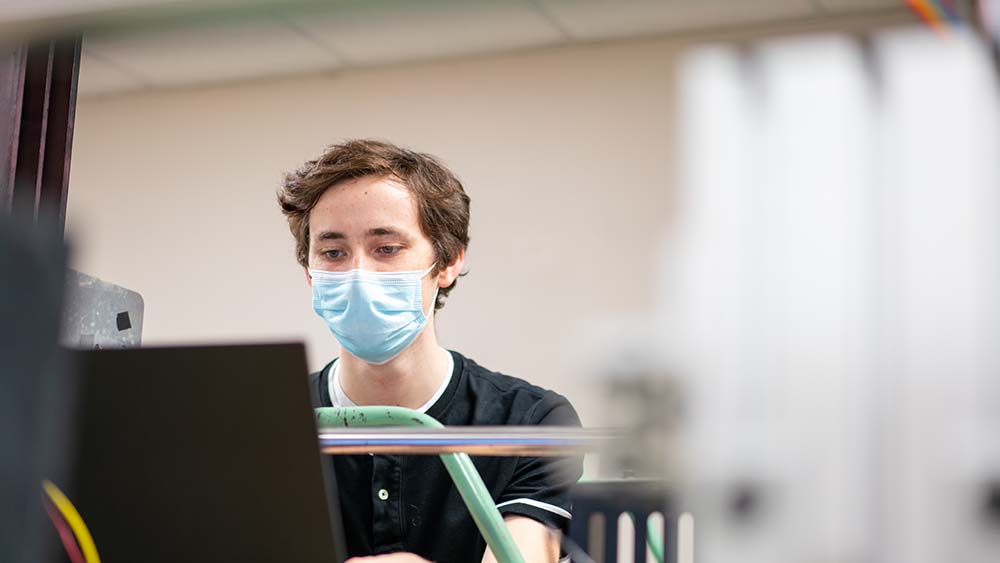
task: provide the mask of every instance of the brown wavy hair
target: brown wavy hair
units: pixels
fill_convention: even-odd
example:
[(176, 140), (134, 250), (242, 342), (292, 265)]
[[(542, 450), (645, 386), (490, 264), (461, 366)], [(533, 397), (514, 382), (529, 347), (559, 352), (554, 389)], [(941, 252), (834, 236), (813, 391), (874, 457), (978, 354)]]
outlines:
[[(323, 193), (343, 181), (368, 176), (390, 177), (411, 191), (417, 203), (419, 220), (423, 232), (432, 243), (437, 261), (432, 276), (454, 261), (469, 244), (468, 230), (470, 213), (470, 200), (458, 178), (433, 156), (416, 152), (382, 141), (358, 138), (327, 147), (317, 159), (306, 162), (296, 170), (286, 174), (277, 194), (278, 201), (296, 243), (296, 256), (300, 265), (308, 267), (310, 233), (309, 228), (310, 212)], [(444, 300), (456, 284), (457, 279), (450, 286), (440, 289), (435, 306), (436, 311), (444, 306)]]

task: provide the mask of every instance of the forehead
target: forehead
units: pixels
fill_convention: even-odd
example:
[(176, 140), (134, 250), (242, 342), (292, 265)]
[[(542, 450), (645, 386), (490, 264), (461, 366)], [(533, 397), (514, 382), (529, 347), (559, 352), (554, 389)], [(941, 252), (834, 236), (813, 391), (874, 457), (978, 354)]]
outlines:
[(395, 180), (376, 176), (367, 176), (341, 182), (327, 189), (310, 212), (309, 224), (312, 237), (323, 231), (337, 231), (350, 236), (358, 236), (372, 228), (381, 227), (391, 227), (405, 231), (421, 232), (416, 202), (408, 189)]

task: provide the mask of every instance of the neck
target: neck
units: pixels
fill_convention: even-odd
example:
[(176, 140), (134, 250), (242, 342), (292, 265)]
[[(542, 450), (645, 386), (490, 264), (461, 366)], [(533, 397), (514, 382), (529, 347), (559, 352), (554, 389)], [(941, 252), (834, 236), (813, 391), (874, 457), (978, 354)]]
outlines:
[(339, 368), (340, 384), (348, 397), (360, 406), (377, 405), (388, 405), (416, 409), (425, 404), (434, 394), (444, 380), (447, 360), (436, 338), (432, 319), (415, 341), (396, 357), (382, 365), (370, 364), (341, 349)]

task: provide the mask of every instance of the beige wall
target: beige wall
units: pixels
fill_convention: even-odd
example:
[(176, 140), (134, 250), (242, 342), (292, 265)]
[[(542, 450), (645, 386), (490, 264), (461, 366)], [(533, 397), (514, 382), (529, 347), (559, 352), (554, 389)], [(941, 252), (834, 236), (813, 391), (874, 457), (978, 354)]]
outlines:
[(381, 69), (200, 90), (139, 94), (81, 101), (78, 111), (67, 227), (76, 242), (76, 268), (141, 292), (146, 300), (144, 344), (215, 341), (306, 340), (312, 367), (321, 366), (336, 353), (335, 341), (310, 308), (310, 293), (292, 253), (292, 240), (273, 196), (282, 173), (341, 138), (377, 136), (441, 156), (463, 180), (473, 203), (468, 270), (437, 323), (442, 342), (489, 366), (559, 390), (572, 397), (581, 391), (565, 368), (567, 357), (578, 353), (567, 336), (579, 321), (646, 305), (650, 300), (654, 247), (668, 209), (672, 43), (656, 41), (625, 45), (590, 47)]
[(473, 204), (468, 270), (437, 323), (443, 344), (477, 359), (480, 363), (560, 391), (575, 401), (586, 423), (599, 423), (599, 397), (588, 380), (587, 365), (602, 350), (577, 337), (581, 328), (647, 308), (654, 300), (658, 244), (668, 217), (674, 148), (671, 143), (674, 64), (682, 41), (662, 39), (558, 49), (199, 89), (156, 92), (81, 100), (78, 110), (67, 227), (76, 244), (75, 265), (79, 270), (137, 290), (146, 298), (144, 343), (305, 340), (313, 369), (336, 354), (336, 342), (310, 308), (310, 293), (293, 256), (292, 240), (273, 196), (283, 172), (318, 154), (325, 145), (350, 137), (379, 137), (438, 155), (463, 179)]

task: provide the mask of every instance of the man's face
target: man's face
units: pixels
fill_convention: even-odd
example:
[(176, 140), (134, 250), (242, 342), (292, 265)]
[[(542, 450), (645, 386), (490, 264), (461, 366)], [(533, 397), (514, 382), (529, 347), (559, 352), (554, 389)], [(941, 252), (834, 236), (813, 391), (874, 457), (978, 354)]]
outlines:
[[(427, 270), (435, 261), (432, 243), (421, 230), (416, 202), (406, 188), (392, 180), (374, 176), (368, 176), (339, 183), (324, 193), (310, 212), (309, 268), (330, 271), (345, 271), (357, 269), (379, 272)], [(422, 282), (423, 311), (429, 311), (440, 279), (447, 276), (445, 271), (435, 276), (427, 275)]]

